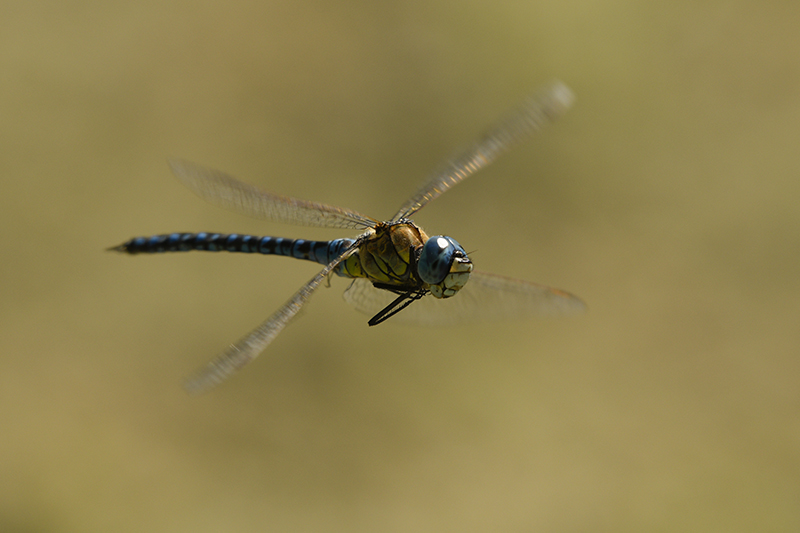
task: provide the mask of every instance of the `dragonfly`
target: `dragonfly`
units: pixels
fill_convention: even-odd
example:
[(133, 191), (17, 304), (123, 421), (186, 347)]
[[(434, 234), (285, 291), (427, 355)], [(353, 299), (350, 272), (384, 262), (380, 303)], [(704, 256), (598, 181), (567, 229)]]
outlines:
[(476, 270), (464, 248), (452, 237), (441, 235), (430, 236), (409, 218), (425, 205), (481, 169), (561, 115), (573, 102), (573, 93), (565, 84), (556, 81), (542, 88), (460, 154), (435, 171), (389, 220), (381, 221), (348, 209), (271, 193), (236, 179), (225, 173), (182, 160), (170, 160), (171, 169), (180, 182), (200, 197), (214, 205), (257, 218), (298, 225), (355, 230), (361, 233), (354, 237), (322, 241), (223, 233), (175, 233), (133, 238), (108, 250), (131, 254), (195, 251), (254, 253), (285, 256), (316, 262), (325, 266), (264, 322), (185, 380), (184, 387), (190, 393), (204, 392), (220, 384), (262, 353), (298, 312), (324, 281), (334, 274), (352, 280), (343, 298), (357, 310), (373, 316), (368, 323), (371, 327), (392, 318), (392, 322), (438, 326), (488, 320), (508, 320), (531, 315), (563, 315), (582, 311), (586, 307), (582, 300), (566, 291)]

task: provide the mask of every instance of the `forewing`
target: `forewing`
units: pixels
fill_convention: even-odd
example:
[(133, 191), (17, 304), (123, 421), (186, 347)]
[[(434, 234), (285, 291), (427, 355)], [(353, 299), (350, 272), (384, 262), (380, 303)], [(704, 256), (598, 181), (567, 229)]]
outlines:
[(478, 141), (459, 156), (449, 162), (429, 179), (399, 210), (391, 220), (395, 221), (408, 218), (429, 202), (450, 188), (491, 163), (500, 155), (521, 142), (554, 120), (570, 107), (573, 100), (573, 94), (567, 86), (557, 81), (545, 87), (529, 99), (517, 110), (492, 128)]
[[(585, 311), (585, 304), (577, 297), (565, 291), (530, 282), (482, 272), (473, 271), (467, 284), (454, 296), (446, 299), (438, 299), (429, 295), (413, 303), (388, 321), (397, 324), (437, 326), (481, 322), (515, 320), (535, 316), (555, 316), (579, 313)], [(357, 278), (344, 293), (344, 299), (360, 312), (373, 316), (391, 302), (397, 296), (387, 291), (376, 289), (367, 279)]]
[(214, 205), (242, 213), (256, 218), (291, 224), (331, 228), (364, 229), (374, 226), (377, 221), (369, 217), (353, 211), (329, 205), (266, 192), (252, 185), (240, 181), (227, 174), (217, 170), (206, 168), (184, 160), (169, 160), (174, 175), (188, 188), (200, 197)]

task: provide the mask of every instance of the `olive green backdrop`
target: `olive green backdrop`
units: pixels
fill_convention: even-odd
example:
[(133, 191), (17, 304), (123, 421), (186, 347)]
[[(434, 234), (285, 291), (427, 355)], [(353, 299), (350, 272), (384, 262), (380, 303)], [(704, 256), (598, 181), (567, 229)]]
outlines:
[[(90, 2), (5, 2), (0, 8), (0, 213), (2, 228), (0, 323), (0, 530), (15, 532), (334, 531), (797, 531), (800, 527), (800, 148), (800, 4), (795, 2), (453, 1)], [(478, 268), (566, 288), (586, 299), (590, 312), (578, 318), (416, 330), (387, 323), (373, 329), (340, 299), (347, 282), (334, 278), (257, 362), (208, 396), (190, 397), (180, 389), (180, 379), (266, 318), (318, 269), (286, 258), (204, 254), (128, 257), (103, 251), (133, 236), (175, 231), (231, 231), (326, 239), (349, 234), (260, 222), (214, 208), (196, 198), (171, 176), (165, 159), (182, 157), (221, 169), (268, 189), (388, 217), (437, 165), (537, 87), (557, 77), (577, 92), (575, 107), (551, 128), (417, 213), (415, 220), (431, 233), (451, 234), (469, 250)]]

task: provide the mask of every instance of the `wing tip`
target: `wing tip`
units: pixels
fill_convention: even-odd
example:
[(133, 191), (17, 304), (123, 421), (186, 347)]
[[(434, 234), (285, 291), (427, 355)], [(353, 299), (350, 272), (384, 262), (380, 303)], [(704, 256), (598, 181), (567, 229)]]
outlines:
[(577, 296), (565, 290), (554, 288), (550, 288), (550, 291), (561, 298), (564, 303), (569, 304), (564, 310), (568, 313), (583, 313), (588, 311), (588, 307), (584, 300)]
[(176, 177), (181, 178), (198, 173), (200, 166), (182, 158), (168, 158), (167, 162), (172, 172)]
[(555, 79), (550, 83), (546, 90), (549, 94), (553, 102), (561, 109), (565, 110), (571, 107), (575, 99), (575, 94), (568, 86), (559, 80)]
[(221, 384), (229, 375), (213, 371), (208, 368), (203, 368), (188, 376), (183, 380), (182, 387), (189, 395), (196, 396), (202, 395)]

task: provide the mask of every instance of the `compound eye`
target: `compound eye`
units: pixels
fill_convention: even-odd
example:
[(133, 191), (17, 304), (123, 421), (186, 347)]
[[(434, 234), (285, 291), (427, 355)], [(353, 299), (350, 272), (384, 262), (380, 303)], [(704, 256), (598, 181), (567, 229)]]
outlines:
[(449, 272), (456, 254), (466, 255), (462, 247), (452, 238), (443, 236), (435, 236), (430, 238), (424, 245), (418, 261), (418, 272), (421, 279), (432, 286), (441, 283)]

